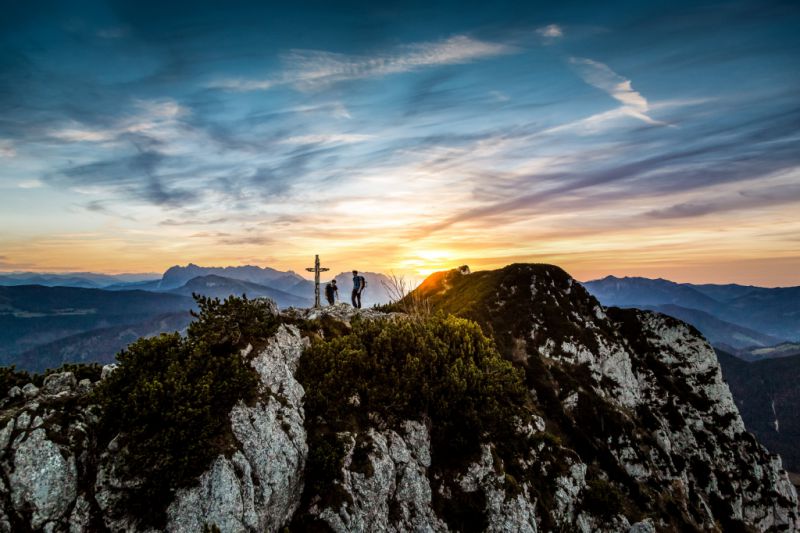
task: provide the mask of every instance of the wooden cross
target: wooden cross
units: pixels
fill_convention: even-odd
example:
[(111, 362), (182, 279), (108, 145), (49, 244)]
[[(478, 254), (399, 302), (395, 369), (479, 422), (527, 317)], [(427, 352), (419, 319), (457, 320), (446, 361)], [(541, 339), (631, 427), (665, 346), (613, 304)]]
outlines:
[(320, 308), (320, 272), (328, 271), (330, 268), (321, 268), (320, 265), (319, 255), (315, 255), (315, 266), (312, 268), (306, 268), (307, 271), (315, 273), (315, 308)]

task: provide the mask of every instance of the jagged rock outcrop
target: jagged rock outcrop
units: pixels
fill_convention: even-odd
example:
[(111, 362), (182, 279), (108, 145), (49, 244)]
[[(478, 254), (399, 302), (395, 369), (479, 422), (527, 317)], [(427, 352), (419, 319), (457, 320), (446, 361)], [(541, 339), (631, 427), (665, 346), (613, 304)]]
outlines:
[[(669, 512), (658, 507), (678, 505), (671, 522), (662, 518), (662, 527), (704, 530), (717, 528), (730, 529), (746, 525), (757, 530), (798, 530), (797, 496), (776, 456), (770, 454), (745, 430), (712, 348), (693, 327), (661, 314), (629, 309), (603, 308), (581, 286), (559, 268), (546, 265), (512, 265), (501, 270), (464, 275), (455, 270), (430, 279), (418, 289), (438, 309), (475, 319), (491, 332), (506, 356), (526, 366), (529, 382), (545, 413), (549, 429), (565, 437), (588, 467), (602, 471), (597, 478), (635, 499), (648, 502), (641, 507), (654, 514)], [(584, 530), (579, 514), (572, 525)]]
[[(386, 317), (383, 313), (340, 305), (320, 310), (292, 310), (267, 344), (242, 352), (260, 379), (257, 401), (236, 403), (228, 415), (235, 450), (217, 456), (194, 485), (177, 490), (166, 511), (168, 531), (202, 531), (207, 525), (228, 532), (299, 530), (307, 524), (335, 531), (597, 531), (647, 533), (673, 530), (694, 531), (798, 531), (797, 495), (782, 468), (780, 458), (770, 454), (745, 430), (712, 349), (692, 327), (663, 315), (637, 310), (605, 309), (559, 268), (540, 265), (513, 265), (499, 271), (470, 273), (466, 269), (435, 275), (419, 288), (416, 297), (428, 299), (430, 307), (475, 320), (494, 338), (501, 353), (523, 369), (536, 414), (520, 422), (515, 431), (535, 443), (513, 458), (530, 474), (516, 480), (498, 450), (500, 443), (483, 440), (478, 454), (463, 464), (436, 465), (433, 458), (431, 421), (422, 416), (390, 425), (375, 415), (375, 423), (337, 433), (345, 454), (330, 493), (315, 493), (305, 482), (311, 455), (309, 429), (326, 421), (307, 419), (304, 407), (305, 390), (295, 375), (311, 334), (319, 335), (320, 321), (331, 320), (353, 328), (356, 314), (367, 321)], [(95, 385), (68, 372), (49, 375), (44, 381), (12, 388), (0, 403), (0, 531), (138, 531), (136, 518), (116, 513), (120, 492), (134, 480), (118, 479), (116, 467), (118, 439), (100, 447), (96, 429), (101, 418), (89, 392)], [(110, 366), (101, 371), (104, 380), (116, 370)]]
[[(85, 507), (81, 477), (85, 472), (87, 458), (92, 449), (89, 427), (97, 421), (95, 412), (80, 401), (86, 391), (86, 383), (78, 384), (72, 371), (47, 376), (41, 389), (29, 384), (23, 387), (24, 395), (11, 395), (2, 401), (3, 413), (0, 434), (0, 470), (0, 531), (18, 531), (33, 530), (54, 531), (67, 530), (74, 517), (79, 518)], [(72, 529), (79, 532), (90, 525), (89, 521), (80, 520)]]
[(268, 400), (249, 407), (240, 401), (230, 413), (232, 431), (241, 448), (231, 457), (219, 456), (210, 469), (200, 477), (198, 486), (182, 490), (168, 509), (168, 531), (201, 531), (204, 524), (214, 524), (223, 531), (275, 531), (290, 520), (299, 503), (302, 487), (302, 473), (308, 451), (302, 405), (304, 390), (293, 376), (305, 345), (296, 327), (282, 326), (264, 350), (253, 359), (251, 364), (259, 373), (262, 387), (270, 393)]
[[(167, 531), (202, 531), (203, 526), (214, 524), (223, 531), (276, 531), (290, 520), (300, 501), (303, 469), (308, 451), (302, 406), (303, 388), (293, 376), (307, 341), (301, 337), (295, 326), (280, 327), (268, 344), (250, 363), (258, 373), (268, 400), (249, 406), (240, 402), (230, 412), (231, 428), (240, 448), (230, 457), (220, 455), (200, 478), (196, 486), (179, 491), (167, 511)], [(138, 529), (132, 517), (118, 516), (114, 511), (121, 490), (130, 483), (117, 478), (115, 472), (116, 440), (112, 440), (106, 450), (93, 450), (85, 424), (97, 424), (91, 406), (81, 404), (87, 393), (79, 388), (71, 372), (49, 375), (39, 394), (22, 405), (11, 407), (4, 413), (11, 416), (0, 434), (2, 459), (0, 531), (44, 530), (49, 531), (93, 531), (104, 527), (113, 531)], [(78, 418), (64, 425), (64, 414)], [(103, 369), (104, 377), (114, 370), (111, 366)], [(67, 413), (58, 411), (59, 407), (68, 409)]]
[(372, 308), (367, 308), (357, 309), (345, 302), (338, 302), (333, 305), (324, 305), (319, 308), (290, 308), (282, 312), (284, 316), (297, 319), (312, 320), (335, 320), (349, 326), (351, 321), (356, 317), (366, 320), (384, 319), (393, 316), (398, 316), (398, 313), (385, 313)]
[(354, 457), (356, 446), (356, 436), (351, 434), (343, 435), (346, 445), (343, 478), (340, 486), (347, 496), (340, 507), (320, 507), (314, 502), (309, 511), (336, 532), (348, 532), (446, 530), (446, 526), (432, 509), (432, 493), (427, 473), (430, 462), (430, 440), (426, 427), (418, 422), (406, 421), (401, 435), (393, 430), (379, 431), (369, 430), (366, 436), (366, 443), (370, 450), (363, 464), (356, 464)]

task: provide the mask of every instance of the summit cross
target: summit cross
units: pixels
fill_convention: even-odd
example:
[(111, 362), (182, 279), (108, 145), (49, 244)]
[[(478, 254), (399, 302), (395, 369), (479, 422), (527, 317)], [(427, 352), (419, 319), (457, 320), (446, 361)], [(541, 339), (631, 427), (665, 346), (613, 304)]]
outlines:
[(319, 255), (315, 255), (315, 265), (312, 269), (311, 267), (306, 268), (307, 271), (315, 273), (315, 303), (314, 308), (320, 308), (320, 272), (328, 271), (330, 268), (320, 268), (320, 262)]

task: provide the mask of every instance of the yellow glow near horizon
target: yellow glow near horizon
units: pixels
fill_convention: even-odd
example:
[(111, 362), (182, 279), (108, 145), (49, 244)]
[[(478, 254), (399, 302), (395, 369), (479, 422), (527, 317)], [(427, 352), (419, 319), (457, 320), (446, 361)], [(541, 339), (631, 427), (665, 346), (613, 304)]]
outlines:
[[(173, 265), (192, 263), (207, 266), (256, 264), (304, 274), (317, 252), (332, 272), (365, 271), (392, 272), (416, 279), (467, 263), (472, 270), (498, 268), (513, 262), (543, 262), (557, 264), (581, 281), (611, 274), (669, 278), (675, 281), (721, 283), (735, 282), (770, 286), (800, 285), (800, 223), (800, 202), (731, 209), (696, 217), (653, 217), (649, 214), (663, 205), (685, 205), (693, 196), (683, 192), (652, 198), (616, 198), (594, 205), (579, 201), (579, 209), (572, 208), (570, 195), (549, 204), (546, 209), (535, 206), (482, 212), (482, 205), (448, 173), (435, 180), (435, 171), (411, 168), (404, 180), (400, 169), (381, 177), (364, 179), (363, 196), (348, 197), (295, 215), (288, 205), (274, 204), (272, 210), (261, 214), (238, 213), (223, 206), (209, 206), (212, 221), (173, 220), (171, 212), (154, 206), (130, 207), (125, 218), (61, 211), (58, 219), (47, 219), (40, 210), (13, 210), (0, 213), (0, 270), (132, 272), (161, 272)], [(763, 179), (737, 183), (735, 188), (714, 185), (705, 192), (711, 197), (747, 198), (738, 192), (749, 187), (791, 187), (800, 177), (798, 170)]]

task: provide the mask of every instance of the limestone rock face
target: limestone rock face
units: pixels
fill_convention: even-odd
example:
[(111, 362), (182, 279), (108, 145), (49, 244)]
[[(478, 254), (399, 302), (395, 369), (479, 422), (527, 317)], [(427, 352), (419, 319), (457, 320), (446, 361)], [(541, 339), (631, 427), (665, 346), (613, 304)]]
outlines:
[(248, 406), (241, 402), (234, 407), (230, 414), (233, 433), (239, 444), (239, 450), (230, 458), (220, 455), (209, 470), (200, 477), (199, 486), (180, 491), (168, 511), (168, 529), (172, 531), (201, 531), (204, 524), (215, 524), (222, 531), (276, 531), (290, 520), (299, 503), (302, 490), (302, 475), (308, 451), (302, 406), (303, 388), (293, 376), (306, 343), (294, 326), (281, 326), (266, 348), (251, 363), (260, 375), (262, 388), (271, 393), (267, 401)]
[[(771, 455), (745, 430), (712, 348), (693, 327), (658, 313), (628, 309), (603, 308), (583, 287), (556, 266), (519, 264), (495, 271), (477, 272), (466, 276), (457, 271), (432, 277), (419, 288), (433, 308), (474, 319), (493, 334), (502, 354), (535, 370), (528, 373), (533, 395), (548, 402), (542, 403), (548, 431), (557, 431), (569, 441), (582, 443), (576, 455), (557, 450), (552, 462), (570, 462), (571, 479), (558, 478), (547, 505), (535, 508), (541, 522), (584, 531), (625, 531), (629, 527), (643, 532), (657, 527), (671, 529), (732, 530), (749, 526), (759, 530), (800, 530), (796, 493), (777, 457)], [(593, 503), (599, 494), (620, 492), (650, 499), (654, 518), (631, 525), (624, 516), (596, 516), (603, 506)], [(670, 498), (679, 503), (680, 513), (668, 511), (660, 487), (669, 487)], [(586, 481), (581, 481), (580, 467), (586, 472)], [(594, 515), (580, 508), (595, 507)]]
[[(432, 505), (432, 492), (427, 472), (430, 462), (430, 440), (426, 427), (418, 422), (406, 421), (401, 434), (393, 430), (377, 431), (370, 429), (361, 443), (356, 443), (358, 435), (344, 435), (347, 447), (342, 480), (338, 485), (348, 496), (338, 505), (321, 508), (318, 503), (313, 503), (309, 512), (317, 516), (336, 532), (409, 531), (446, 531), (447, 527), (434, 511)], [(355, 464), (354, 459), (357, 445), (367, 448), (366, 464)]]
[(310, 308), (290, 308), (282, 312), (285, 316), (310, 320), (315, 320), (325, 318), (330, 318), (348, 325), (356, 317), (367, 320), (384, 319), (388, 317), (400, 315), (396, 313), (389, 314), (370, 308), (357, 309), (345, 302), (338, 302), (333, 305), (323, 305), (320, 309)]
[(46, 394), (53, 395), (73, 390), (77, 386), (77, 382), (76, 378), (72, 372), (59, 373), (51, 374), (44, 379), (44, 383), (41, 391)]
[[(167, 531), (201, 531), (205, 525), (216, 525), (222, 531), (276, 531), (289, 522), (300, 501), (304, 468), (308, 451), (302, 405), (304, 390), (293, 375), (307, 342), (294, 326), (281, 326), (265, 348), (250, 361), (259, 375), (263, 400), (250, 406), (240, 402), (230, 412), (231, 428), (239, 449), (229, 457), (218, 455), (207, 472), (201, 475), (196, 486), (179, 491), (167, 511)], [(40, 390), (29, 383), (27, 401), (16, 393), (8, 410), (13, 416), (0, 431), (3, 475), (0, 479), (0, 531), (14, 531), (22, 527), (52, 531), (93, 531), (100, 522), (112, 530), (137, 530), (133, 517), (117, 516), (113, 511), (122, 490), (131, 483), (120, 480), (115, 474), (116, 438), (103, 450), (95, 450), (88, 427), (97, 422), (91, 406), (82, 406), (64, 416), (58, 410), (88, 394), (91, 385), (78, 387), (74, 375), (68, 372), (48, 376)], [(103, 368), (103, 377), (114, 370), (112, 365)]]
[(117, 366), (117, 364), (107, 364), (102, 367), (101, 372), (101, 380), (106, 378), (107, 377), (116, 370)]
[(78, 395), (75, 376), (70, 372), (49, 375), (40, 389), (29, 383), (22, 388), (23, 394), (10, 395), (0, 402), (5, 421), (0, 434), (0, 531), (13, 531), (23, 529), (50, 531), (68, 531), (80, 494), (79, 480), (86, 461), (76, 451), (91, 448), (88, 426), (97, 421), (91, 409), (82, 409), (73, 416), (64, 416), (63, 407)]
[(9, 476), (9, 483), (12, 503), (15, 510), (20, 513), (27, 509), (32, 511), (30, 523), (32, 528), (37, 529), (65, 518), (76, 497), (77, 489), (77, 474), (75, 460), (73, 456), (63, 457), (58, 445), (48, 439), (44, 429), (39, 427), (27, 433), (20, 434), (13, 456), (13, 470)]
[(521, 494), (508, 494), (504, 476), (498, 474), (490, 445), (483, 446), (480, 460), (469, 467), (465, 475), (458, 479), (461, 489), (468, 493), (481, 490), (486, 496), (487, 531), (496, 532), (515, 531), (529, 533), (534, 533), (538, 532), (535, 508), (535, 499), (531, 498), (530, 487), (524, 484)]

